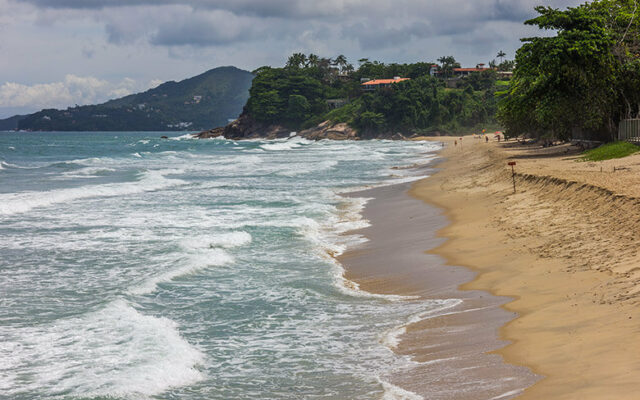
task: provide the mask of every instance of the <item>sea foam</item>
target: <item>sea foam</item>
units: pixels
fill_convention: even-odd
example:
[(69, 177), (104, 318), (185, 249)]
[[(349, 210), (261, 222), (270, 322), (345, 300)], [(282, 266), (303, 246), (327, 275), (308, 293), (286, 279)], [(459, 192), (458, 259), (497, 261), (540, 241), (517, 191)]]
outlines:
[(424, 400), (424, 398), (417, 394), (401, 388), (383, 380), (379, 379), (379, 382), (383, 385), (384, 392), (382, 400)]
[(180, 241), (180, 246), (182, 250), (182, 255), (177, 262), (175, 267), (161, 274), (149, 277), (142, 283), (129, 289), (129, 293), (139, 295), (151, 293), (157, 289), (158, 284), (169, 282), (179, 277), (197, 273), (209, 267), (221, 266), (230, 264), (234, 262), (234, 257), (224, 250), (245, 245), (250, 243), (252, 239), (250, 234), (242, 231), (214, 234), (208, 236), (201, 236), (191, 237)]
[(44, 207), (59, 203), (64, 203), (84, 199), (98, 197), (107, 197), (122, 196), (164, 189), (175, 186), (184, 185), (188, 182), (177, 179), (171, 179), (164, 177), (159, 171), (147, 171), (139, 181), (131, 182), (108, 184), (83, 186), (76, 188), (54, 190), (46, 192), (25, 192), (0, 195), (0, 215), (9, 215), (27, 212), (35, 208)]
[(279, 141), (274, 141), (270, 143), (261, 145), (260, 147), (265, 150), (278, 151), (285, 151), (295, 149), (300, 147), (304, 144), (310, 144), (315, 142), (302, 138), (298, 137), (294, 137), (292, 138)]
[(191, 384), (203, 378), (196, 366), (204, 360), (203, 354), (180, 335), (177, 324), (169, 319), (143, 315), (124, 300), (116, 300), (100, 310), (81, 316), (57, 321), (54, 325), (19, 329), (3, 333), (3, 345), (0, 349), (0, 386), (5, 395), (14, 396), (31, 391), (45, 392), (52, 396), (66, 394), (75, 397), (92, 397), (96, 396), (125, 397), (152, 396), (163, 392), (170, 388)]
[(220, 266), (232, 263), (235, 259), (222, 249), (210, 249), (209, 251), (197, 252), (189, 254), (178, 261), (176, 267), (158, 275), (148, 277), (144, 282), (129, 289), (129, 293), (137, 295), (152, 293), (157, 289), (158, 284), (170, 282), (179, 277), (194, 274), (208, 267)]
[(443, 312), (462, 304), (463, 300), (461, 299), (435, 299), (426, 301), (426, 305), (428, 309), (412, 315), (408, 318), (407, 322), (399, 326), (393, 328), (384, 333), (381, 338), (380, 342), (391, 349), (397, 348), (400, 342), (400, 337), (407, 332), (407, 327), (413, 324), (421, 321), (427, 319), (440, 316), (445, 315)]

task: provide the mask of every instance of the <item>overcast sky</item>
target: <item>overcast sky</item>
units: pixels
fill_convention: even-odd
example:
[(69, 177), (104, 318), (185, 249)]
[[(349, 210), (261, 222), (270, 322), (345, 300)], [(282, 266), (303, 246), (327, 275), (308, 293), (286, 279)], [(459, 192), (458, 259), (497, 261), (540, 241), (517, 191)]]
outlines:
[(77, 104), (91, 104), (153, 87), (164, 81), (184, 79), (218, 66), (232, 65), (249, 70), (265, 65), (281, 66), (292, 52), (314, 53), (329, 58), (343, 53), (355, 66), (360, 58), (390, 62), (433, 61), (444, 55), (454, 55), (465, 67), (488, 62), (502, 49), (510, 59), (520, 44), (519, 38), (537, 33), (530, 27), (525, 27), (521, 22), (534, 15), (533, 6), (541, 4), (562, 8), (583, 3), (578, 0), (183, 0), (0, 0), (0, 117), (52, 107), (63, 108)]

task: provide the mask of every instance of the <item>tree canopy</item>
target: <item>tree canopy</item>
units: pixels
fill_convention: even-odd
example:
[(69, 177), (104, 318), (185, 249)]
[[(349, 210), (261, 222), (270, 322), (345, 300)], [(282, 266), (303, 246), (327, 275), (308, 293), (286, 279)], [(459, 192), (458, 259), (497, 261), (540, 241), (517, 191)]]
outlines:
[(640, 117), (640, 53), (640, 18), (636, 0), (598, 0), (564, 10), (541, 6), (535, 8), (539, 15), (524, 23), (555, 32), (554, 36), (541, 36), (522, 39), (524, 44), (516, 53), (516, 68), (508, 90), (500, 103), (498, 118), (510, 136), (525, 134), (568, 139), (576, 132), (604, 140), (614, 138), (620, 119)]
[[(495, 122), (496, 101), (493, 94), (496, 90), (497, 75), (495, 71), (485, 71), (463, 79), (461, 88), (446, 88), (443, 80), (429, 76), (433, 63), (423, 62), (408, 64), (388, 64), (361, 58), (359, 68), (355, 69), (342, 54), (334, 59), (296, 53), (291, 56), (283, 68), (262, 67), (255, 71), (256, 75), (245, 110), (255, 120), (267, 123), (281, 124), (293, 129), (303, 129), (327, 120), (347, 123), (365, 135), (392, 132), (412, 133), (431, 131), (456, 131), (460, 128)], [(360, 79), (379, 79), (397, 77), (396, 76), (412, 79), (370, 92), (363, 92)], [(329, 110), (327, 99), (343, 99), (347, 104), (341, 108)], [(452, 56), (442, 57), (443, 63), (453, 72), (453, 68), (459, 65)]]

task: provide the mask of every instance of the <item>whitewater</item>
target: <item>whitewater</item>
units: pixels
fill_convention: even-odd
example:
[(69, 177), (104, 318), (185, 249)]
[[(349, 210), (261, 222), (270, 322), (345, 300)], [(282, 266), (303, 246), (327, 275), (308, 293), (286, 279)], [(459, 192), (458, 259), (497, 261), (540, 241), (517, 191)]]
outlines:
[(309, 141), (297, 137), (268, 141), (197, 140), (182, 132), (161, 140), (162, 133), (136, 132), (18, 133), (0, 132), (0, 325), (0, 399), (148, 399), (417, 399), (421, 397), (388, 383), (387, 377), (411, 368), (413, 361), (392, 351), (408, 324), (455, 307), (457, 300), (440, 301), (365, 293), (342, 276), (344, 271), (334, 257), (367, 241), (351, 231), (368, 226), (360, 213), (369, 199), (341, 196), (346, 192), (419, 179), (418, 170), (400, 167), (427, 163), (439, 148), (437, 143), (380, 141), (355, 142)]

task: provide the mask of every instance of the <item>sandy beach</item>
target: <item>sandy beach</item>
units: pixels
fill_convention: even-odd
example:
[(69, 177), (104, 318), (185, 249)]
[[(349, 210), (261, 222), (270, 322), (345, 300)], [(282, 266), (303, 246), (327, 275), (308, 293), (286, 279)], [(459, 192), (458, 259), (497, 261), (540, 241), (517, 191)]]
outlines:
[(347, 268), (346, 277), (367, 292), (418, 297), (423, 303), (423, 313), (415, 316), (415, 324), (409, 321), (392, 332), (385, 333), (382, 341), (397, 353), (408, 356), (417, 363), (411, 368), (392, 377), (391, 383), (429, 400), (463, 399), (501, 399), (506, 394), (519, 392), (539, 379), (527, 368), (503, 363), (501, 356), (489, 353), (504, 346), (506, 342), (499, 338), (498, 328), (514, 318), (515, 314), (500, 307), (510, 299), (491, 295), (483, 291), (457, 289), (460, 285), (473, 279), (476, 273), (464, 267), (447, 266), (441, 256), (426, 253), (425, 249), (433, 248), (443, 243), (443, 239), (437, 237), (437, 231), (446, 226), (447, 221), (439, 209), (409, 195), (412, 183), (405, 183), (351, 194), (358, 197), (374, 198), (367, 205), (363, 215), (372, 225), (358, 232), (370, 239), (366, 244), (339, 257), (339, 261)]
[[(568, 145), (545, 148), (513, 142), (489, 143), (466, 136), (462, 147), (454, 144), (454, 138), (432, 138), (446, 142), (437, 174), (413, 184), (407, 197), (404, 188), (388, 188), (386, 195), (379, 190), (364, 213), (373, 225), (361, 232), (372, 240), (365, 247), (341, 256), (348, 277), (372, 292), (417, 295), (426, 298), (461, 298), (472, 311), (428, 319), (408, 326), (395, 352), (411, 355), (417, 361), (447, 360), (425, 365), (421, 373), (399, 379), (395, 383), (426, 398), (490, 399), (497, 390), (446, 392), (454, 379), (442, 378), (434, 382), (433, 375), (446, 371), (473, 371), (470, 382), (496, 382), (502, 378), (518, 383), (496, 395), (500, 398), (537, 399), (636, 399), (640, 390), (640, 316), (638, 312), (640, 285), (640, 258), (635, 237), (640, 227), (640, 155), (597, 163), (576, 161), (579, 151)], [(508, 161), (516, 161), (516, 191), (514, 195)], [(440, 387), (443, 394), (439, 398), (424, 395)], [(429, 228), (438, 225), (438, 238), (431, 235)], [(517, 388), (522, 385), (529, 387), (522, 394)], [(432, 209), (409, 199), (437, 207)]]

